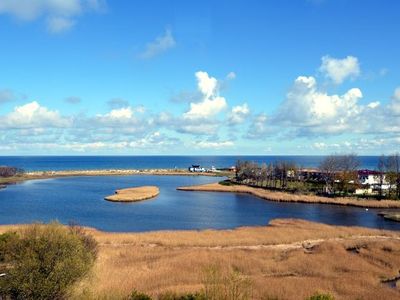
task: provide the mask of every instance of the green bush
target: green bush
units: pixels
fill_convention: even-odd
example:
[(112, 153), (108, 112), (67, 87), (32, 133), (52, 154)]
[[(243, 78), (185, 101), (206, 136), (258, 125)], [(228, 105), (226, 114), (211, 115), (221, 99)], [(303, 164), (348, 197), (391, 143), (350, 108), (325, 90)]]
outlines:
[(207, 300), (210, 298), (208, 298), (202, 293), (195, 293), (181, 294), (169, 293), (165, 293), (167, 294), (163, 294), (158, 297), (158, 300)]
[(1, 238), (0, 246), (6, 255), (3, 257), (6, 268), (4, 272), (6, 275), (0, 278), (0, 297), (15, 299), (59, 299), (64, 298), (70, 286), (84, 276), (90, 269), (93, 264), (97, 254), (97, 246), (95, 241), (92, 237), (87, 235), (78, 227), (72, 227), (68, 228), (57, 223), (52, 223), (48, 225), (33, 225), (14, 235), (9, 233)]
[(334, 297), (329, 294), (321, 293), (317, 293), (315, 294), (305, 300), (334, 300)]
[(152, 300), (152, 298), (146, 294), (139, 292), (136, 290), (134, 290), (130, 295), (127, 300)]
[(219, 184), (225, 186), (231, 186), (238, 185), (233, 182), (229, 180), (222, 180), (224, 181), (220, 181)]
[(14, 232), (7, 232), (5, 233), (0, 235), (0, 263), (5, 263), (7, 259), (10, 255), (10, 245), (15, 242), (16, 239), (18, 238), (16, 233)]

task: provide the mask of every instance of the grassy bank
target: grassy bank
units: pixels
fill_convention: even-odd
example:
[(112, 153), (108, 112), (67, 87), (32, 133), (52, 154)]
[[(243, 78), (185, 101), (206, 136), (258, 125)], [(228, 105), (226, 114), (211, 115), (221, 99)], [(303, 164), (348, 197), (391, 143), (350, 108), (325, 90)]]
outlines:
[(400, 201), (392, 200), (370, 200), (351, 198), (349, 197), (345, 198), (343, 197), (331, 198), (313, 195), (295, 194), (277, 191), (272, 191), (267, 189), (251, 187), (250, 186), (229, 184), (212, 183), (208, 184), (194, 186), (182, 187), (177, 188), (178, 190), (187, 191), (196, 191), (219, 192), (247, 193), (270, 201), (289, 202), (308, 203), (329, 204), (351, 206), (370, 208), (383, 208), (387, 209), (392, 208), (400, 208)]
[[(123, 299), (135, 289), (155, 297), (161, 293), (172, 292), (180, 293), (200, 291), (204, 286), (204, 271), (214, 267), (224, 274), (236, 273), (249, 280), (253, 299), (304, 299), (318, 291), (331, 294), (337, 299), (396, 299), (399, 294), (399, 289), (391, 288), (382, 281), (396, 277), (400, 268), (400, 233), (363, 228), (331, 226), (299, 220), (281, 219), (271, 221), (270, 226), (246, 228), (231, 230), (169, 231), (142, 233), (108, 233), (87, 229), (99, 243), (98, 258), (90, 276), (75, 286), (73, 299)], [(1, 226), (0, 231), (5, 231), (16, 227), (10, 226)]]

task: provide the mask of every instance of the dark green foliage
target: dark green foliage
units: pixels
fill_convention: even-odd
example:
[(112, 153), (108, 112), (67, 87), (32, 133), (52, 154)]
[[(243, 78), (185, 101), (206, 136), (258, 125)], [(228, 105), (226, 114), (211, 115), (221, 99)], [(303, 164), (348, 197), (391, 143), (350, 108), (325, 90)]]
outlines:
[(127, 299), (128, 300), (152, 300), (152, 298), (146, 294), (139, 292), (136, 290), (134, 290)]
[(158, 297), (158, 300), (207, 300), (208, 298), (202, 293), (194, 293), (182, 294), (170, 293), (166, 293), (161, 295)]
[(334, 297), (329, 294), (321, 293), (317, 293), (315, 294), (305, 300), (334, 300)]
[(238, 184), (233, 182), (229, 180), (222, 180), (224, 181), (220, 181), (219, 184), (222, 185), (227, 186), (231, 186), (238, 185)]
[[(161, 294), (156, 298), (159, 300), (207, 300), (208, 298), (202, 293), (198, 293), (178, 294), (170, 292), (166, 292), (168, 293)], [(135, 289), (127, 299), (128, 300), (152, 300), (153, 298), (144, 293), (139, 292)]]
[(8, 233), (1, 234), (0, 237), (0, 263), (4, 263), (10, 255), (10, 247), (18, 238), (17, 234), (14, 232), (6, 232)]
[(87, 235), (80, 229), (76, 227), (68, 228), (57, 223), (53, 223), (49, 225), (33, 225), (22, 231), (17, 235), (13, 236), (12, 234), (5, 238), (3, 236), (1, 240), (5, 239), (7, 243), (2, 243), (7, 254), (3, 259), (7, 266), (5, 271), (6, 275), (0, 279), (0, 295), (8, 297), (12, 299), (60, 299), (64, 298), (70, 285), (82, 278), (90, 269), (94, 262), (97, 252), (97, 248), (96, 243), (93, 238)]

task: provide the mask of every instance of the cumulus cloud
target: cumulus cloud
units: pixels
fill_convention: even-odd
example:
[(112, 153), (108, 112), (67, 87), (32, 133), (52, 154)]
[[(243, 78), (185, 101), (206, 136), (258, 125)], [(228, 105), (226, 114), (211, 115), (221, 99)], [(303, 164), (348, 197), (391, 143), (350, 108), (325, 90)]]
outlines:
[(176, 138), (173, 138), (169, 137), (164, 134), (163, 134), (158, 131), (151, 133), (140, 139), (138, 139), (129, 143), (129, 147), (134, 148), (142, 148), (147, 149), (157, 147), (158, 150), (163, 147), (170, 146), (177, 144), (180, 141)]
[(388, 107), (390, 111), (390, 113), (396, 115), (400, 115), (400, 87), (396, 88), (392, 97), (392, 100)]
[(53, 111), (41, 105), (38, 102), (34, 101), (24, 105), (15, 107), (14, 111), (0, 118), (0, 128), (4, 129), (8, 128), (11, 129), (26, 128), (57, 127), (67, 127), (71, 125), (71, 120), (67, 118), (61, 116), (58, 111)]
[(161, 54), (172, 48), (174, 48), (176, 44), (175, 40), (170, 29), (166, 29), (164, 35), (158, 37), (153, 41), (147, 44), (145, 49), (139, 56), (140, 58), (145, 59), (149, 59)]
[(59, 33), (64, 32), (72, 28), (76, 22), (76, 19), (86, 11), (99, 11), (105, 6), (105, 1), (97, 0), (70, 0), (66, 1), (60, 0), (2, 0), (0, 3), (0, 14), (8, 14), (20, 20), (27, 22), (42, 18), (45, 18), (48, 31), (52, 33)]
[(342, 95), (331, 95), (319, 89), (315, 78), (311, 77), (299, 76), (295, 81), (288, 93), (285, 100), (280, 107), (276, 120), (283, 124), (289, 125), (301, 128), (302, 134), (313, 133), (340, 133), (349, 129), (349, 127), (361, 113), (363, 108), (357, 103), (362, 97), (361, 89), (356, 88), (352, 88)]
[(334, 58), (327, 55), (327, 56), (322, 57), (322, 63), (319, 70), (328, 78), (332, 80), (336, 84), (340, 84), (348, 78), (356, 78), (360, 73), (360, 68), (358, 58), (353, 56), (348, 56), (342, 59)]
[(192, 145), (195, 147), (203, 149), (210, 149), (208, 148), (214, 149), (218, 149), (230, 147), (234, 146), (234, 143), (231, 141), (197, 141)]
[(228, 123), (231, 125), (235, 125), (240, 124), (246, 121), (247, 118), (250, 114), (250, 110), (247, 103), (242, 104), (244, 105), (234, 106), (228, 116)]
[(400, 101), (400, 87), (396, 88), (394, 93), (393, 98), (394, 99), (398, 101)]
[(200, 71), (195, 73), (197, 80), (198, 85), (198, 89), (203, 95), (202, 101), (195, 103), (190, 103), (190, 110), (183, 114), (184, 119), (206, 119), (212, 117), (216, 115), (222, 111), (227, 107), (227, 103), (225, 98), (218, 95), (219, 94), (218, 87), (218, 82), (216, 78), (209, 76), (207, 72)]
[(245, 133), (245, 138), (252, 139), (260, 139), (264, 138), (272, 133), (272, 127), (269, 121), (269, 119), (265, 113), (262, 113), (255, 115), (250, 125), (246, 134)]

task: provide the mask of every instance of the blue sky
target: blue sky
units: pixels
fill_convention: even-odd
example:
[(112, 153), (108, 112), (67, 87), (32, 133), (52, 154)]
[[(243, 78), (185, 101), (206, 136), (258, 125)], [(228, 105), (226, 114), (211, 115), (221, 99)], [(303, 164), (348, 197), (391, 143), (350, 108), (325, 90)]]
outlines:
[(400, 139), (400, 25), (398, 1), (347, 0), (225, 1), (194, 1), (28, 0), (0, 0), (0, 7), (0, 155), (97, 154), (319, 154), (347, 152), (366, 154), (390, 153), (399, 149)]

